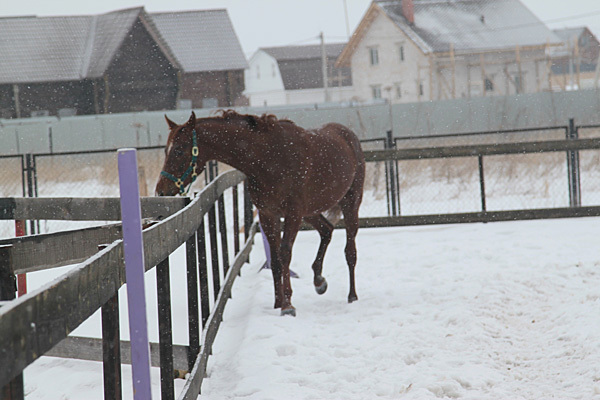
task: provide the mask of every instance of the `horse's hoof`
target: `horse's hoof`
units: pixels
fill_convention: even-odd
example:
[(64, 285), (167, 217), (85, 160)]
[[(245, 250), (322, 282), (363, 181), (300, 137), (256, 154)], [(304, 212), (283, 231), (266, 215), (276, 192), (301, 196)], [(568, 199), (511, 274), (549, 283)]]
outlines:
[(281, 310), (281, 316), (284, 316), (289, 315), (295, 317), (296, 317), (296, 309), (292, 306), (289, 307), (284, 309), (283, 307)]
[(328, 286), (327, 282), (323, 277), (322, 282), (320, 285), (315, 285), (315, 289), (317, 293), (317, 294), (321, 295), (325, 293), (327, 290)]
[(358, 300), (358, 296), (356, 295), (349, 295), (348, 298), (348, 303), (351, 303)]

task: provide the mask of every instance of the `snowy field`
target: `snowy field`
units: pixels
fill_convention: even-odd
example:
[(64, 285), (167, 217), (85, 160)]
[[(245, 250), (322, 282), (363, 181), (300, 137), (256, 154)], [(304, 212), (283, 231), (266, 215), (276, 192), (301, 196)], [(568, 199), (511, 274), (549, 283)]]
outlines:
[[(329, 291), (321, 297), (313, 291), (311, 264), (319, 242), (316, 232), (301, 232), (295, 246), (291, 268), (301, 276), (292, 281), (298, 317), (282, 317), (272, 308), (273, 292), (270, 272), (257, 272), (265, 258), (259, 235), (249, 263), (235, 284), (209, 364), (201, 398), (214, 400), (229, 399), (444, 399), (600, 399), (600, 250), (597, 245), (600, 234), (600, 218), (360, 230), (358, 237), (357, 289), (360, 301), (347, 305), (347, 268), (343, 258), (344, 232), (336, 231), (325, 262), (324, 274), (329, 282)], [(26, 399), (102, 399), (102, 365), (97, 363), (43, 357), (25, 370)], [(174, 301), (174, 342), (184, 344), (186, 327), (178, 315), (185, 313), (184, 290)], [(172, 256), (172, 288), (182, 287), (178, 276), (184, 257), (180, 250)], [(99, 329), (97, 315), (75, 333), (92, 335)], [(131, 369), (123, 367), (125, 398), (131, 398)], [(151, 339), (156, 340), (155, 313), (150, 309)], [(39, 285), (50, 276), (32, 274), (31, 286)], [(154, 398), (159, 398), (158, 371), (153, 369)], [(148, 275), (149, 297), (155, 293), (152, 284), (153, 273)], [(184, 381), (177, 380), (176, 390), (181, 390)], [(128, 328), (121, 326), (125, 337)]]

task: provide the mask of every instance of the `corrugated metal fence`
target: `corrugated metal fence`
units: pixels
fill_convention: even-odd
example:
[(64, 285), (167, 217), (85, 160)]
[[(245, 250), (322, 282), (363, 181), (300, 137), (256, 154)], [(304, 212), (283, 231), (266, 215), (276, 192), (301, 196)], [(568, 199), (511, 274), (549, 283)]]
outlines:
[[(572, 92), (543, 93), (461, 99), (393, 105), (381, 104), (359, 106), (334, 104), (295, 107), (239, 108), (238, 112), (255, 114), (272, 113), (281, 118), (288, 118), (306, 128), (317, 127), (328, 122), (339, 122), (353, 129), (362, 140), (386, 137), (385, 133), (393, 126), (394, 137), (401, 138), (514, 129), (562, 125), (571, 118), (583, 125), (600, 124), (600, 92), (592, 89)], [(160, 146), (166, 144), (167, 126), (163, 118), (166, 112), (173, 121), (184, 122), (189, 116), (190, 110), (174, 110), (165, 112), (144, 112), (140, 113), (69, 117), (60, 119), (54, 117), (13, 120), (0, 120), (0, 155), (64, 152), (112, 149), (122, 147)], [(201, 109), (196, 111), (198, 117), (209, 116), (214, 110)]]

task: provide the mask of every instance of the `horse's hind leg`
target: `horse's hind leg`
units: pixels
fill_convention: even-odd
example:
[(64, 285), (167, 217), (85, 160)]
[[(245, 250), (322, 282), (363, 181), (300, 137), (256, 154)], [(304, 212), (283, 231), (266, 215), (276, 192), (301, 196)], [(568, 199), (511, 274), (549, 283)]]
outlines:
[(362, 198), (362, 185), (360, 190), (355, 190), (351, 189), (340, 202), (346, 227), (347, 239), (345, 250), (345, 255), (349, 270), (350, 290), (349, 288), (348, 302), (351, 303), (358, 300), (355, 287), (355, 268), (357, 260), (357, 254), (355, 240), (358, 230), (359, 223), (358, 212)]
[(313, 282), (317, 293), (321, 295), (325, 293), (327, 289), (327, 281), (322, 275), (323, 262), (325, 253), (331, 240), (334, 227), (322, 214), (317, 216), (309, 217), (304, 217), (305, 221), (312, 225), (318, 232), (320, 234), (321, 240), (315, 261), (312, 266), (314, 273), (314, 278)]
[(282, 290), (283, 296), (281, 306), (281, 315), (289, 315), (296, 316), (296, 312), (291, 302), (292, 292), (290, 277), (289, 266), (292, 254), (292, 248), (303, 219), (299, 214), (290, 214), (285, 217), (283, 232), (283, 236), (281, 240), (280, 254), (282, 285)]
[(279, 255), (279, 251), (281, 238), (281, 226), (278, 218), (272, 216), (265, 212), (260, 212), (259, 215), (261, 226), (269, 244), (271, 256), (271, 268), (273, 276), (274, 285), (275, 301), (274, 308), (281, 308), (284, 296), (283, 291), (282, 269)]

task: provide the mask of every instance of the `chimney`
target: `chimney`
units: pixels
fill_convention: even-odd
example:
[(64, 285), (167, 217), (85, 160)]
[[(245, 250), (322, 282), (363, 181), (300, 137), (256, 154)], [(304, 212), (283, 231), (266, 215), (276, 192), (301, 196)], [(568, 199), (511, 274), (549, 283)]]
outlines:
[(415, 21), (414, 20), (414, 4), (413, 0), (401, 0), (402, 13), (405, 18), (410, 25), (414, 25)]

